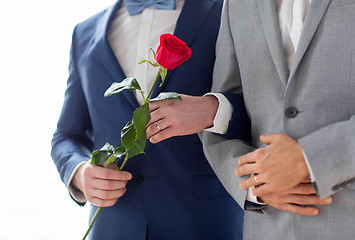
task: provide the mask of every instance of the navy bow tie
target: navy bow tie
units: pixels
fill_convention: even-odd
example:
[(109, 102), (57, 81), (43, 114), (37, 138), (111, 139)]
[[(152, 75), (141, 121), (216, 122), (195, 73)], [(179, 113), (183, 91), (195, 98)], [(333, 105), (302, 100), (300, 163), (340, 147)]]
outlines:
[(124, 0), (124, 3), (130, 15), (135, 15), (142, 12), (146, 7), (153, 6), (153, 5), (161, 9), (167, 10), (171, 10), (175, 9), (176, 5), (176, 0)]

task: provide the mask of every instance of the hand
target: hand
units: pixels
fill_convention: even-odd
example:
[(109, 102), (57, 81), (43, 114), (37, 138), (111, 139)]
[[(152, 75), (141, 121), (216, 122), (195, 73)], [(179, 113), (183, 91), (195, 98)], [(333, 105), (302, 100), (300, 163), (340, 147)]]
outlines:
[(332, 201), (332, 197), (329, 197), (323, 200), (320, 200), (319, 196), (315, 195), (316, 193), (311, 183), (301, 183), (290, 189), (279, 192), (269, 194), (260, 196), (259, 197), (262, 201), (275, 208), (292, 213), (300, 215), (311, 216), (315, 216), (319, 214), (319, 210), (315, 207), (308, 205), (329, 205)]
[(183, 101), (175, 100), (167, 100), (155, 102), (151, 102), (149, 105), (151, 115), (151, 119), (146, 128), (147, 138), (153, 143), (157, 143), (173, 136), (180, 136), (193, 134), (201, 131), (206, 128), (213, 126), (213, 121), (219, 105), (218, 99), (214, 96), (198, 97), (185, 95), (181, 95)]
[(78, 188), (84, 195), (88, 201), (95, 205), (99, 207), (107, 207), (112, 206), (116, 203), (119, 198), (123, 196), (126, 191), (126, 184), (132, 177), (131, 173), (123, 171), (118, 171), (113, 163), (106, 167), (102, 167), (91, 164), (88, 162), (79, 167), (79, 168), (73, 177), (73, 182), (74, 186)]
[(268, 146), (256, 150), (243, 156), (238, 160), (239, 166), (235, 171), (236, 176), (240, 177), (251, 174), (257, 174), (240, 182), (241, 189), (247, 189), (254, 186), (259, 186), (252, 191), (255, 196), (259, 196), (281, 191), (292, 188), (302, 182), (309, 177), (309, 172), (303, 156), (302, 149), (298, 142), (294, 140), (285, 134), (270, 134), (261, 136), (260, 140)]

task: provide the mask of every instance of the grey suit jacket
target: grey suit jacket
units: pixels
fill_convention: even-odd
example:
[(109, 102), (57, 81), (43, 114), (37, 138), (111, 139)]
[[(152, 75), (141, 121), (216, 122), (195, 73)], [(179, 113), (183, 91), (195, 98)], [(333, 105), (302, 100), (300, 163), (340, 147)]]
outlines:
[(305, 20), (304, 27), (291, 71), (288, 69), (279, 31), (275, 0), (225, 0), (221, 28), (217, 46), (217, 58), (215, 67), (213, 91), (243, 93), (246, 107), (252, 123), (252, 144), (249, 145), (239, 140), (226, 140), (221, 136), (205, 132), (202, 137), (207, 158), (226, 189), (241, 206), (245, 208), (246, 191), (241, 191), (238, 185), (240, 181), (234, 174), (238, 157), (259, 147), (265, 146), (259, 140), (260, 134), (285, 133), (299, 141), (308, 158), (315, 176), (318, 194), (323, 198), (332, 195), (334, 200), (330, 206), (319, 206), (320, 214), (315, 217), (300, 216), (278, 210), (269, 206), (260, 211), (264, 214), (259, 214), (254, 211), (245, 211), (244, 238), (254, 240), (268, 239), (272, 240), (281, 239), (293, 240), (318, 239), (355, 239), (355, 22), (355, 0), (313, 0)]

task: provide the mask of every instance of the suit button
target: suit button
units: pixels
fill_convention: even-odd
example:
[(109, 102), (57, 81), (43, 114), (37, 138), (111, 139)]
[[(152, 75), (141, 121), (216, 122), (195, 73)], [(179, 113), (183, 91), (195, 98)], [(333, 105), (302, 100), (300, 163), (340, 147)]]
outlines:
[(144, 179), (143, 175), (138, 175), (136, 178), (136, 182), (139, 184), (141, 184), (144, 180)]
[(336, 184), (336, 185), (332, 187), (332, 191), (334, 191), (334, 192), (339, 190), (341, 187), (339, 184)]
[(289, 107), (285, 110), (285, 114), (287, 118), (295, 118), (297, 116), (298, 112), (298, 110), (294, 107)]

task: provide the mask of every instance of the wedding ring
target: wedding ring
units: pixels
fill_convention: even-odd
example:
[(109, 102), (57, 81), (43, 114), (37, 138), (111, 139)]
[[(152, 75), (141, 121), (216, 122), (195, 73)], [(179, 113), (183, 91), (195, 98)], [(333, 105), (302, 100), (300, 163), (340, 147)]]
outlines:
[(158, 123), (159, 122), (155, 122), (155, 124), (158, 130), (161, 131), (161, 129)]
[(254, 180), (256, 184), (259, 184), (259, 181), (257, 179), (257, 175), (254, 175)]

